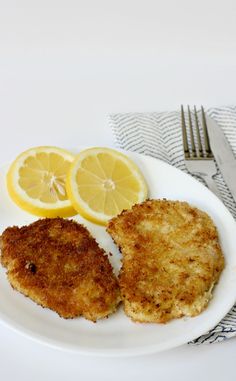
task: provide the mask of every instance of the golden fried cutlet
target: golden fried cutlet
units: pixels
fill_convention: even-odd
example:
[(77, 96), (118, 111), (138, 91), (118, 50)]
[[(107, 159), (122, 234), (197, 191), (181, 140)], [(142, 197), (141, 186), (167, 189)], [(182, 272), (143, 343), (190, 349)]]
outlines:
[(119, 287), (111, 265), (106, 255), (85, 227), (73, 221), (60, 218), (53, 219), (41, 219), (28, 226), (6, 228), (1, 237), (1, 263), (7, 270), (8, 279), (12, 287), (26, 295), (39, 304), (55, 311), (63, 318), (72, 318), (81, 315), (92, 321), (105, 317), (115, 311), (120, 299)]
[(149, 200), (139, 205), (135, 205), (131, 210), (124, 211), (110, 221), (107, 230), (121, 250), (123, 257), (122, 266), (119, 277), (121, 291), (125, 312), (133, 321), (164, 323), (174, 318), (198, 315), (207, 305), (212, 295), (212, 290), (224, 267), (224, 258), (219, 243), (217, 231), (211, 219), (207, 214), (185, 202), (161, 200)]

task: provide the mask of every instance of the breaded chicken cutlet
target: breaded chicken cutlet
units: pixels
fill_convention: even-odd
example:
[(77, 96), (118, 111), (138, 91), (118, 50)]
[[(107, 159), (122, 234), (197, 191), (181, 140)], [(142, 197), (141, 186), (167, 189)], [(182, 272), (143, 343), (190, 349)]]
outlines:
[(196, 316), (204, 310), (212, 296), (212, 290), (219, 278), (220, 274), (224, 267), (224, 258), (221, 250), (217, 231), (212, 220), (207, 214), (185, 202), (161, 200), (148, 200), (141, 204), (133, 206), (131, 210), (124, 211), (109, 222), (107, 230), (121, 250), (123, 257), (119, 280), (125, 313), (134, 321), (143, 322), (165, 323), (171, 319), (186, 316)]
[(115, 311), (120, 300), (119, 286), (111, 265), (105, 252), (101, 249), (85, 227), (73, 221), (60, 218), (39, 220), (27, 226), (6, 228), (1, 237), (1, 263), (7, 270), (7, 276), (11, 286), (44, 307), (47, 307), (57, 312), (61, 317), (68, 318), (76, 317), (81, 315), (90, 320), (94, 321), (107, 316)]

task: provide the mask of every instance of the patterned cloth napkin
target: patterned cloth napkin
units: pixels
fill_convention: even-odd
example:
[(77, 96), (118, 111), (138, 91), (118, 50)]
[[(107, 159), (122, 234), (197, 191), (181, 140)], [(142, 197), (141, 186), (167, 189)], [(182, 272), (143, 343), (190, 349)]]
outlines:
[[(180, 111), (168, 112), (159, 113), (155, 112), (149, 113), (121, 113), (109, 115), (108, 120), (114, 134), (116, 146), (123, 149), (133, 151), (155, 157), (164, 161), (186, 172), (184, 161), (182, 142), (181, 121)], [(211, 108), (205, 111), (219, 124), (225, 134), (233, 150), (236, 158), (236, 106), (227, 106), (229, 107)], [(222, 341), (231, 337), (236, 336), (236, 303), (233, 308), (219, 324), (209, 332), (195, 340), (190, 343), (192, 344), (212, 343)], [(219, 171), (215, 179), (223, 201), (234, 217), (236, 219), (236, 205)]]

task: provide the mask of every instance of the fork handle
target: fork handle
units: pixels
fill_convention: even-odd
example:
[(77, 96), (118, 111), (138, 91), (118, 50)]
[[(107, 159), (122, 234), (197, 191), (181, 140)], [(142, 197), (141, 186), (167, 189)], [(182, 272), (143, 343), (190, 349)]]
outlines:
[(216, 183), (213, 177), (209, 176), (204, 176), (203, 178), (209, 189), (221, 200), (222, 200), (222, 198), (218, 188), (217, 189)]

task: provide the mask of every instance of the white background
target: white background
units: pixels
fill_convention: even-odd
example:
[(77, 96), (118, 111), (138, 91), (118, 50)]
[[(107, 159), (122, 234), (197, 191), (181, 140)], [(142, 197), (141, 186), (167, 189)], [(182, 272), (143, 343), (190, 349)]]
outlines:
[[(236, 72), (236, 4), (235, 0), (116, 0), (76, 0), (0, 0), (0, 163), (8, 162), (24, 149), (37, 145), (47, 144), (68, 147), (79, 145), (91, 145), (114, 146), (114, 141), (106, 119), (108, 113), (124, 111), (160, 111), (178, 109), (181, 103), (211, 106), (235, 104)], [(114, 359), (87, 357), (61, 352), (30, 341), (0, 325), (0, 378), (5, 381), (20, 380), (90, 380), (95, 379), (112, 380), (157, 380), (218, 380), (234, 376), (236, 340), (208, 346), (193, 347), (185, 346), (159, 354), (134, 358)]]

